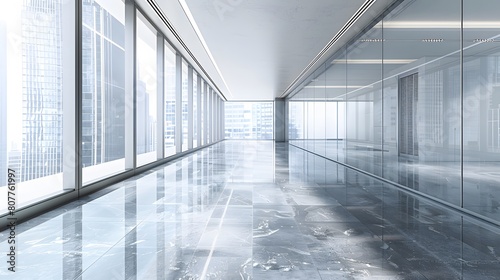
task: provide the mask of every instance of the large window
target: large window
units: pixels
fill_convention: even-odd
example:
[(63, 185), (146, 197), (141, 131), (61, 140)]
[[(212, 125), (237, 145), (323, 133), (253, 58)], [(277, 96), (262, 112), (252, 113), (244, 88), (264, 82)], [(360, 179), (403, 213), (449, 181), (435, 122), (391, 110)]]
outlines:
[(198, 77), (197, 73), (193, 71), (193, 104), (192, 108), (193, 120), (193, 146), (195, 149), (198, 145), (197, 136), (198, 138), (198, 126), (199, 128), (198, 121), (198, 87), (197, 80), (198, 82)]
[(165, 156), (170, 156), (176, 153), (175, 141), (176, 115), (176, 55), (175, 51), (171, 48), (169, 44), (165, 43), (164, 52), (165, 61), (164, 66), (165, 91), (164, 95), (165, 105), (164, 134)]
[(136, 131), (137, 143), (137, 165), (142, 165), (156, 160), (156, 141), (157, 103), (157, 35), (156, 31), (138, 11), (136, 24), (137, 28), (137, 74), (136, 97), (136, 113), (137, 127)]
[(224, 102), (225, 122), (225, 139), (273, 139), (273, 102)]
[(0, 169), (0, 212), (7, 212), (7, 185), (15, 179), (17, 208), (64, 190), (74, 189), (76, 183), (72, 178), (63, 176), (63, 172), (74, 174), (75, 162), (65, 161), (65, 157), (74, 157), (75, 117), (74, 111), (75, 93), (74, 79), (75, 73), (74, 57), (75, 43), (75, 26), (74, 17), (66, 17), (65, 14), (74, 15), (75, 7), (74, 1), (51, 0), (43, 1), (1, 1), (0, 16)]
[[(168, 38), (162, 35), (148, 18), (137, 9), (134, 0), (127, 6), (124, 0), (81, 0), (81, 7), (74, 6), (80, 1), (56, 0), (30, 0), (16, 1), (0, 0), (0, 43), (0, 197), (7, 197), (10, 183), (16, 178), (16, 210), (23, 212), (24, 207), (45, 200), (50, 203), (92, 191), (114, 175), (121, 175), (164, 157), (209, 143), (207, 136), (213, 133), (215, 112), (221, 112), (216, 106), (214, 93), (208, 94), (209, 88), (200, 73), (196, 73), (187, 60), (167, 42)], [(5, 219), (8, 208), (7, 199), (0, 199), (0, 219)], [(81, 11), (81, 34), (76, 32), (80, 23), (74, 13)]]
[(205, 130), (206, 124), (205, 126), (206, 112), (206, 83), (202, 80), (200, 86), (199, 84), (200, 90), (200, 106), (199, 110), (201, 111), (200, 114), (200, 131), (201, 135), (200, 139), (201, 139), (200, 145), (204, 145), (206, 141), (205, 138)]
[(82, 164), (83, 184), (96, 180), (125, 169), (125, 74), (124, 66), (125, 56), (125, 17), (125, 6), (122, 0), (102, 1), (93, 1), (88, 0), (83, 1), (82, 12), (83, 25), (82, 34)]
[(188, 114), (190, 110), (190, 109), (188, 105), (188, 66), (185, 60), (182, 60), (182, 94), (181, 98), (182, 114), (182, 151), (184, 151), (188, 150)]

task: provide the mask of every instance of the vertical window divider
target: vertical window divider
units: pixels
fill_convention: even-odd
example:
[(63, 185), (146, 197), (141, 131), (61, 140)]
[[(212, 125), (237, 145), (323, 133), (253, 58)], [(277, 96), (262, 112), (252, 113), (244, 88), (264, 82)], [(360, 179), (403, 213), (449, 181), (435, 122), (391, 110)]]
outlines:
[(223, 127), (222, 123), (223, 117), (222, 113), (224, 105), (223, 107), (223, 103), (222, 100), (219, 96), (218, 103), (219, 101), (219, 115), (218, 122), (219, 126), (218, 137), (219, 139), (217, 140), (221, 141), (223, 140), (222, 135)]
[(215, 107), (214, 114), (214, 123), (215, 121), (214, 128), (214, 142), (217, 142), (218, 140), (218, 136), (219, 124), (218, 119), (219, 121), (219, 109), (218, 96), (216, 92), (214, 100), (214, 109)]
[[(79, 63), (75, 59), (75, 55), (79, 55), (78, 48), (80, 40), (74, 37), (79, 25), (75, 20), (74, 14), (67, 12), (62, 12), (62, 22), (73, 22), (75, 25), (70, 25), (62, 24), (62, 46), (63, 44), (62, 52), (63, 70), (65, 74), (62, 80), (63, 98), (62, 103), (63, 115), (62, 119), (63, 125), (62, 137), (63, 141), (62, 154), (62, 184), (63, 190), (74, 190), (79, 184), (78, 172), (79, 164), (77, 164), (78, 152), (77, 131), (82, 129), (74, 127), (78, 120), (76, 117), (78, 111), (74, 110), (76, 105), (77, 96), (79, 91), (77, 83), (78, 79), (77, 75), (79, 71), (75, 70)], [(63, 3), (62, 11), (67, 11), (70, 9), (77, 12), (75, 0), (71, 2)]]
[(460, 172), (461, 180), (460, 188), (461, 192), (460, 197), (460, 208), (464, 208), (464, 147), (464, 135), (463, 131), (464, 125), (464, 117), (463, 119), (464, 113), (464, 10), (463, 12), (464, 6), (464, 0), (460, 0), (461, 5), (460, 10), (461, 15), (460, 24), (460, 70), (460, 114)]
[(156, 138), (156, 143), (157, 159), (159, 160), (164, 158), (165, 142), (164, 144), (165, 122), (165, 102), (164, 98), (165, 86), (165, 74), (164, 42), (165, 40), (162, 33), (157, 32), (157, 107)]
[[(75, 14), (74, 18), (75, 24), (75, 51), (76, 57), (74, 58), (76, 71), (75, 76), (75, 85), (74, 104), (72, 104), (74, 113), (74, 118), (73, 127), (74, 143), (73, 141), (74, 154), (70, 158), (74, 158), (73, 162), (74, 166), (74, 186), (78, 197), (80, 197), (80, 190), (82, 187), (82, 117), (82, 81), (83, 83), (82, 74), (83, 70), (82, 65), (82, 35), (83, 33), (82, 0), (77, 0), (75, 3)], [(62, 158), (68, 158), (67, 156)]]
[(136, 135), (136, 82), (136, 9), (134, 0), (125, 0), (125, 125), (125, 170), (135, 169), (137, 164), (136, 153)]
[(206, 82), (204, 82), (203, 91), (204, 96), (203, 97), (203, 110), (204, 118), (203, 123), (204, 121), (203, 130), (203, 145), (207, 145), (208, 140), (207, 136), (208, 132), (208, 116), (207, 112), (208, 104), (208, 98), (209, 94), (208, 90), (208, 86)]

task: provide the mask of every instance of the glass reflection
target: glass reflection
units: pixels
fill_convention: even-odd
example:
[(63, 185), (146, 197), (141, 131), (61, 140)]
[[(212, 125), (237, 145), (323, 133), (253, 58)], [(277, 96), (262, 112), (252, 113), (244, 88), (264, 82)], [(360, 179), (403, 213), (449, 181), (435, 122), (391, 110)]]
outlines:
[(464, 38), (463, 67), (463, 158), (463, 203), (465, 208), (496, 220), (500, 220), (500, 132), (500, 25), (491, 25), (492, 22), (498, 21), (496, 9), (500, 8), (500, 2), (491, 0), (482, 1), (480, 6), (469, 0), (465, 0), (464, 5), (464, 27), (463, 34)]
[(156, 146), (157, 98), (157, 32), (140, 12), (137, 12), (138, 16), (136, 21), (137, 35), (137, 73), (136, 96), (136, 114), (137, 124), (136, 128), (137, 162), (138, 166), (152, 162), (157, 159)]

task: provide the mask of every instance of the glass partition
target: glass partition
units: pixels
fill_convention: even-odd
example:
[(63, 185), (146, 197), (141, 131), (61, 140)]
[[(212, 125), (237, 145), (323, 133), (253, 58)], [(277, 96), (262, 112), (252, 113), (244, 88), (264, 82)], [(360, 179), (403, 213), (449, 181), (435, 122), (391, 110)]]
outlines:
[(500, 7), (500, 2), (492, 0), (481, 1), (480, 5), (476, 2), (469, 0), (464, 0), (463, 43), (464, 47), (463, 58), (463, 132), (463, 203), (465, 208), (500, 221), (498, 210), (500, 203), (500, 26), (497, 12)]

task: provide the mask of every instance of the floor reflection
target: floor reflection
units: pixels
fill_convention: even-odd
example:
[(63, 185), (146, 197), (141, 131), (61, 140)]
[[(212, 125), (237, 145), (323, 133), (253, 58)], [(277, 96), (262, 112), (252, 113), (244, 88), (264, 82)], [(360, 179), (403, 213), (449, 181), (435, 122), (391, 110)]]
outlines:
[[(415, 197), (391, 186), (287, 144), (267, 141), (225, 141), (120, 183), (18, 225), (18, 272), (7, 272), (7, 266), (0, 267), (0, 278), (19, 279), (394, 279), (497, 279), (500, 268), (500, 229), (469, 218)], [(0, 248), (7, 248), (7, 232), (0, 232)]]

